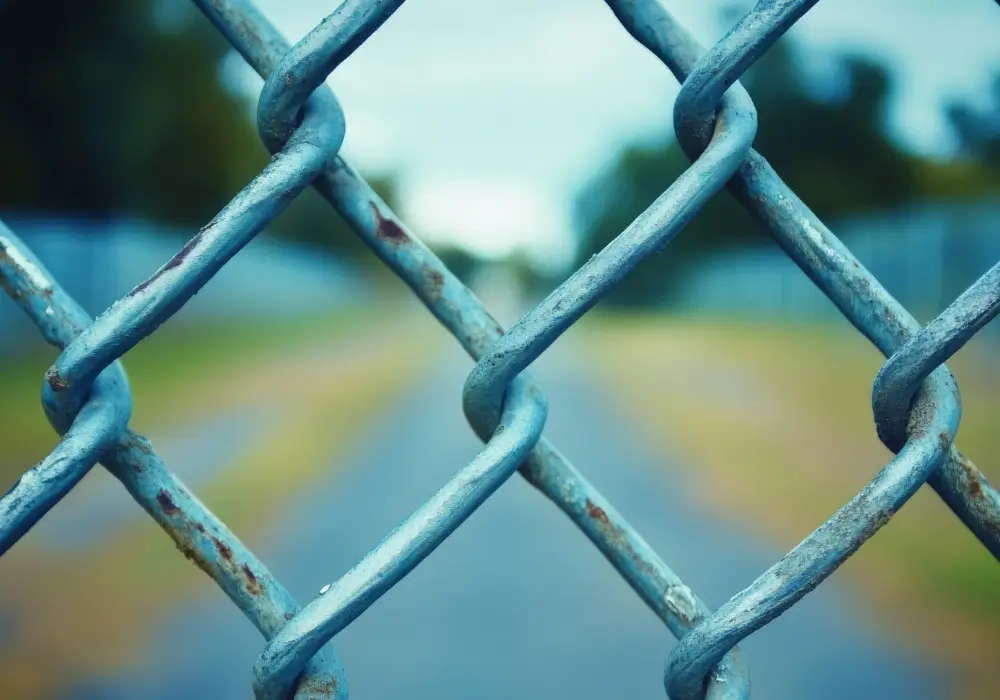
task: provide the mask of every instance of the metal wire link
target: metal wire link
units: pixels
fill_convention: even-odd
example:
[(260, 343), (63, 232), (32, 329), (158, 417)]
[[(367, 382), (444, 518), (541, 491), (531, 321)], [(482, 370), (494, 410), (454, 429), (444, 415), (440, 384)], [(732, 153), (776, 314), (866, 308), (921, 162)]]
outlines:
[[(432, 551), (517, 470), (577, 525), (680, 642), (667, 659), (664, 684), (672, 700), (736, 700), (750, 697), (750, 680), (735, 645), (814, 589), (891, 517), (927, 481), (995, 557), (1000, 557), (1000, 496), (952, 443), (961, 415), (958, 389), (944, 362), (1000, 311), (1000, 263), (923, 329), (790, 190), (751, 145), (756, 132), (756, 109), (737, 80), (744, 71), (818, 0), (762, 0), (706, 53), (657, 0), (605, 0), (623, 27), (682, 82), (674, 113), (675, 131), (692, 165), (611, 243), (504, 333), (483, 305), (394, 214), (338, 152), (345, 133), (344, 112), (325, 82), (330, 73), (389, 18), (403, 0), (346, 0), (294, 47), (246, 0), (193, 0), (265, 81), (258, 106), (258, 131), (274, 158), (264, 170), (157, 272), (92, 322), (13, 233), (0, 223), (0, 283), (61, 354), (46, 375), (41, 394), (47, 417), (62, 438), (56, 450), (28, 471), (0, 501), (0, 555), (12, 546), (100, 460), (191, 559), (218, 584), (268, 641), (252, 672), (257, 700), (347, 698), (347, 682), (329, 642)], [(878, 436), (896, 455), (863, 490), (749, 586), (712, 613), (595, 488), (542, 436), (547, 400), (528, 367), (564, 332), (648, 256), (666, 245), (725, 186), (762, 221), (778, 244), (888, 359), (874, 381), (872, 402)], [(317, 189), (369, 247), (413, 292), (476, 361), (463, 390), (463, 412), (484, 445), (479, 454), (322, 595), (302, 608), (239, 540), (164, 465), (145, 438), (128, 429), (132, 397), (118, 358), (169, 318), (310, 184)]]

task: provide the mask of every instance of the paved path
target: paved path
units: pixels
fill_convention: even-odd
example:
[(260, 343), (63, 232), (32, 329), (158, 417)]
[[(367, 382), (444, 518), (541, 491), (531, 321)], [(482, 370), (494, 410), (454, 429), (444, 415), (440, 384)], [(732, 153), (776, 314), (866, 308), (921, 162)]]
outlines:
[[(415, 571), (340, 635), (337, 642), (354, 700), (458, 700), (665, 699), (660, 672), (674, 639), (570, 522), (517, 475)], [(325, 482), (303, 495), (259, 553), (301, 602), (311, 599), (324, 584), (341, 574), (476, 452), (478, 445), (460, 414), (460, 390), (471, 363), (456, 350), (362, 439), (363, 446)], [(714, 523), (709, 515), (685, 504), (685, 484), (632, 441), (630, 432), (600, 394), (584, 382), (573, 353), (558, 348), (537, 369), (551, 399), (547, 433), (711, 607), (745, 586), (780, 555), (745, 537), (736, 525)], [(763, 700), (905, 698), (912, 700), (946, 697), (943, 675), (925, 663), (895, 655), (869, 633), (836, 585), (828, 583), (743, 645), (754, 682), (754, 697)], [(71, 700), (250, 698), (250, 670), (263, 641), (221, 593), (214, 593), (181, 611), (158, 633), (152, 662), (119, 678), (74, 689)]]

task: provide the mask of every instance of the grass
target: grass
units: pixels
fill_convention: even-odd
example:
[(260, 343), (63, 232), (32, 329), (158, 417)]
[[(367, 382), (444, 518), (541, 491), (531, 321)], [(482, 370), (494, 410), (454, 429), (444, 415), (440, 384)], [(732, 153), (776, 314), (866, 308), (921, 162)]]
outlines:
[[(217, 408), (213, 401), (243, 406), (266, 401), (275, 411), (275, 419), (254, 433), (233, 460), (194, 489), (199, 498), (252, 549), (258, 548), (269, 529), (296, 495), (335, 468), (357, 444), (365, 428), (430, 357), (428, 334), (413, 336), (399, 323), (377, 333), (355, 319), (328, 319), (283, 327), (205, 330), (177, 335), (126, 359), (136, 396), (150, 395), (165, 413), (148, 409), (145, 420), (195, 421)], [(0, 648), (0, 696), (28, 700), (59, 697), (69, 683), (96, 674), (113, 674), (141, 660), (157, 626), (178, 602), (197, 594), (209, 596), (220, 606), (232, 606), (214, 584), (189, 563), (149, 518), (142, 517), (98, 543), (68, 553), (51, 551), (26, 539), (5, 555), (0, 600), (16, 619), (16, 635)], [(290, 352), (289, 345), (311, 346), (349, 330), (352, 337), (331, 344), (331, 352), (310, 355), (307, 362)], [(164, 374), (155, 370), (179, 364), (187, 369)]]
[[(271, 321), (235, 321), (215, 324), (181, 325), (169, 322), (122, 357), (132, 390), (134, 405), (132, 425), (141, 431), (171, 422), (189, 409), (183, 397), (190, 387), (225, 370), (246, 366), (293, 348), (337, 338), (350, 331), (359, 329), (364, 324), (359, 311), (347, 311), (323, 316)], [(57, 443), (58, 437), (48, 423), (41, 408), (40, 395), (43, 374), (58, 355), (56, 349), (30, 338), (18, 355), (0, 365), (0, 443), (4, 449), (0, 461), (0, 484), (6, 489), (29, 467), (47, 454)]]
[[(596, 318), (584, 331), (605, 370), (603, 378), (653, 446), (659, 448), (672, 467), (689, 473), (699, 498), (721, 516), (750, 527), (783, 549), (791, 548), (853, 496), (892, 456), (876, 437), (871, 410), (871, 383), (884, 358), (849, 326), (735, 322), (719, 319), (605, 316)], [(1000, 684), (994, 650), (1000, 647), (1000, 566), (926, 486), (842, 568), (840, 576), (853, 585), (884, 633), (894, 634), (897, 640), (950, 663), (966, 681), (961, 697), (996, 697)], [(963, 416), (957, 439), (958, 447), (995, 483), (1000, 480), (1000, 433), (994, 424), (1000, 408), (1000, 370), (990, 363), (989, 341), (978, 337), (949, 362), (962, 390)]]

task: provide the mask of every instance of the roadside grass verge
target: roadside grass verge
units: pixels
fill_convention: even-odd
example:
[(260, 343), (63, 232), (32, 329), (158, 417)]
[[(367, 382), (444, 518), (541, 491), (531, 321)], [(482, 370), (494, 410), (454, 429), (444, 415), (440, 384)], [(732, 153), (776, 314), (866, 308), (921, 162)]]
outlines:
[[(215, 584), (185, 558), (150, 518), (140, 516), (98, 543), (68, 552), (53, 552), (25, 540), (5, 555), (0, 580), (0, 603), (14, 621), (12, 634), (0, 641), (0, 696), (30, 700), (60, 697), (71, 684), (95, 675), (114, 674), (131, 665), (142, 662), (159, 624), (183, 601), (198, 595), (208, 596), (217, 606), (232, 606)], [(250, 549), (256, 549), (297, 494), (336, 470), (351, 451), (360, 447), (367, 426), (389, 407), (431, 356), (429, 335), (415, 335), (397, 327), (386, 335), (364, 334), (335, 353), (314, 355), (308, 362), (295, 357), (250, 361), (238, 368), (229, 366), (229, 352), (219, 355), (227, 370), (197, 358), (206, 377), (197, 387), (186, 383), (189, 401), (203, 411), (222, 386), (235, 388), (226, 397), (229, 401), (273, 400), (276, 417), (265, 428), (255, 431), (232, 460), (192, 490)], [(188, 413), (187, 420), (205, 420), (196, 413)], [(247, 623), (247, 635), (257, 634)]]
[[(871, 409), (871, 384), (884, 358), (848, 324), (815, 325), (661, 316), (616, 316), (604, 314), (589, 320), (581, 329), (609, 390), (654, 449), (660, 450), (666, 468), (682, 471), (693, 486), (694, 494), (717, 516), (751, 527), (781, 549), (792, 548), (862, 488), (893, 457), (876, 436)], [(963, 683), (961, 698), (997, 697), (1000, 692), (1000, 670), (994, 664), (1000, 644), (1000, 566), (930, 489), (926, 486), (840, 570), (881, 630), (904, 644), (948, 663)], [(989, 340), (978, 337), (949, 362), (962, 391), (963, 415), (956, 444), (995, 483), (1000, 480), (1000, 431), (995, 421), (1000, 413), (1000, 370)]]

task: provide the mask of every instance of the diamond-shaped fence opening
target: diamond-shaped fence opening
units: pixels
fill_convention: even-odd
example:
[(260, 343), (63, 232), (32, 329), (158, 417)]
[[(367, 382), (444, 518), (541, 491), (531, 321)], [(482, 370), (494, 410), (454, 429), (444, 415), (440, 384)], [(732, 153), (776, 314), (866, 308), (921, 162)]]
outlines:
[[(749, 676), (735, 645), (781, 614), (831, 574), (927, 482), (994, 556), (1000, 556), (1000, 496), (953, 444), (960, 417), (959, 391), (944, 362), (1000, 311), (1000, 265), (994, 267), (923, 328), (897, 303), (751, 147), (756, 130), (755, 106), (737, 81), (743, 72), (817, 0), (762, 0), (706, 52), (657, 0), (606, 0), (615, 18), (683, 83), (674, 110), (675, 130), (692, 165), (615, 240), (506, 331), (339, 155), (346, 120), (325, 79), (401, 5), (403, 0), (346, 0), (301, 41), (292, 47), (247, 0), (195, 0), (198, 6), (265, 81), (260, 98), (257, 127), (273, 159), (226, 207), (153, 275), (95, 319), (90, 319), (11, 230), (0, 225), (0, 283), (61, 354), (45, 375), (42, 400), (48, 419), (63, 438), (52, 453), (28, 471), (0, 501), (0, 539), (4, 553), (100, 461), (188, 556), (215, 581), (268, 641), (252, 673), (257, 699), (345, 697), (347, 684), (330, 641), (416, 566), (516, 471), (561, 508), (680, 641), (667, 660), (664, 686), (673, 700), (749, 697)], [(896, 455), (860, 492), (802, 542), (716, 611), (707, 608), (600, 493), (541, 435), (548, 411), (543, 390), (527, 370), (534, 360), (645, 258), (667, 244), (724, 186), (761, 221), (782, 249), (888, 359), (874, 382), (872, 403), (879, 437)], [(373, 252), (402, 280), (477, 362), (464, 387), (464, 413), (484, 445), (479, 454), (323, 594), (301, 607), (255, 556), (171, 473), (144, 437), (128, 429), (132, 397), (118, 358), (172, 316), (300, 193), (314, 186)]]

